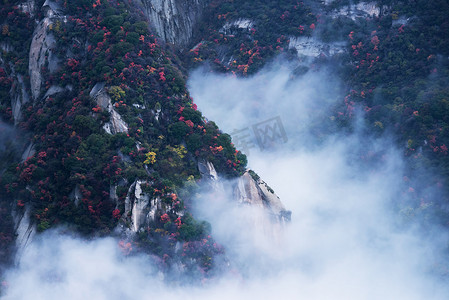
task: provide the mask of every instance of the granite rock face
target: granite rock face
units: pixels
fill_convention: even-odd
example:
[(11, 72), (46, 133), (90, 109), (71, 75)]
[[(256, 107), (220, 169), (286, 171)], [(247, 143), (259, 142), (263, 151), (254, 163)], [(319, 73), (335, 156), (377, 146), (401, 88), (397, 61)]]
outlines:
[(174, 44), (182, 48), (188, 44), (193, 34), (193, 30), (198, 21), (201, 17), (204, 9), (209, 1), (207, 0), (140, 0), (144, 8), (144, 11), (148, 18), (148, 20), (162, 39), (166, 42)]
[(229, 186), (224, 184), (217, 174), (217, 173), (212, 163), (207, 161), (198, 161), (198, 167), (201, 174), (203, 183), (213, 191), (218, 194), (223, 194), (229, 192), (228, 189), (231, 189), (232, 196), (232, 200), (241, 205), (248, 205), (252, 207), (260, 208), (264, 213), (263, 220), (259, 220), (264, 227), (272, 227), (272, 225), (282, 225), (290, 221), (291, 217), (291, 211), (287, 211), (280, 199), (271, 188), (252, 171), (248, 170)]

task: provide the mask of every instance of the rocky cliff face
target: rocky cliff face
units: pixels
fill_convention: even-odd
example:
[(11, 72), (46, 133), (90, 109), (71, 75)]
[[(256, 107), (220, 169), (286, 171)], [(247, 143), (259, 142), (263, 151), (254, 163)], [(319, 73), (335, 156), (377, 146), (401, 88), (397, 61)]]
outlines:
[(182, 217), (184, 213), (182, 211), (178, 211), (174, 209), (173, 205), (163, 202), (160, 196), (153, 197), (147, 192), (143, 191), (142, 186), (152, 184), (137, 179), (129, 188), (125, 201), (125, 211), (122, 217), (119, 228), (128, 230), (132, 233), (136, 233), (143, 228), (147, 228), (153, 225), (157, 218), (169, 212), (174, 213), (177, 217)]
[(105, 83), (97, 83), (92, 89), (90, 93), (90, 97), (94, 98), (99, 107), (106, 110), (110, 113), (110, 121), (106, 123), (103, 127), (106, 132), (110, 134), (114, 134), (122, 132), (127, 133), (128, 131), (128, 126), (117, 111), (114, 109), (111, 98), (110, 98), (105, 89)]
[(30, 216), (31, 208), (28, 204), (24, 208), (20, 209), (13, 210), (13, 218), (15, 226), (16, 240), (16, 246), (17, 250), (16, 261), (20, 258), (23, 252), (32, 241), (36, 232), (36, 225), (31, 221)]
[(280, 200), (280, 199), (268, 185), (263, 181), (252, 171), (246, 171), (243, 175), (238, 178), (237, 183), (234, 189), (235, 200), (242, 204), (253, 205), (263, 208), (271, 219), (273, 223), (279, 223), (283, 224), (291, 220), (291, 212), (286, 209)]
[(317, 58), (322, 55), (329, 57), (339, 54), (344, 53), (346, 49), (346, 43), (344, 42), (325, 43), (318, 40), (312, 37), (290, 37), (289, 48), (291, 49), (295, 49), (299, 57), (304, 57)]
[(207, 0), (141, 0), (149, 21), (161, 38), (165, 41), (181, 47), (185, 46), (189, 42), (193, 32), (194, 27), (200, 18), (205, 7), (209, 1)]
[(283, 225), (289, 222), (291, 218), (291, 211), (286, 210), (280, 199), (268, 185), (263, 181), (259, 177), (256, 173), (251, 170), (247, 170), (243, 175), (239, 177), (229, 186), (225, 186), (219, 177), (212, 163), (207, 161), (199, 161), (198, 167), (202, 176), (202, 180), (216, 193), (227, 193), (226, 189), (229, 188), (232, 190), (232, 201), (241, 205), (248, 205), (260, 208), (265, 213), (261, 216), (255, 217), (253, 225), (262, 232), (275, 236), (277, 235), (276, 231)]
[(224, 187), (222, 183), (219, 178), (214, 166), (211, 162), (203, 160), (198, 161), (198, 168), (203, 180), (213, 190), (217, 192), (222, 192), (224, 191)]
[[(199, 160), (198, 167), (205, 187), (210, 189), (216, 194), (221, 195), (228, 193), (233, 195), (231, 201), (239, 205), (247, 205), (259, 208), (264, 212), (261, 216), (254, 216), (253, 225), (261, 232), (273, 237), (277, 236), (281, 227), (290, 221), (292, 212), (287, 210), (273, 190), (252, 171), (246, 171), (243, 175), (232, 181), (231, 185), (225, 184), (216, 171), (214, 166), (210, 161)], [(143, 185), (152, 185), (150, 183), (137, 180), (129, 188), (125, 202), (125, 209), (120, 227), (124, 229), (129, 229), (131, 233), (136, 233), (143, 228), (150, 226), (156, 222), (156, 218), (166, 213), (172, 213), (181, 218), (185, 212), (177, 210), (171, 203), (166, 203), (158, 196), (154, 197), (147, 192), (143, 192)], [(175, 194), (171, 194), (169, 198)]]
[(43, 9), (46, 15), (46, 16), (43, 20), (39, 22), (34, 32), (29, 55), (29, 72), (30, 76), (31, 92), (33, 100), (37, 99), (40, 93), (42, 82), (42, 69), (45, 65), (51, 74), (53, 72), (57, 69), (58, 64), (58, 60), (56, 56), (53, 52), (56, 45), (56, 41), (53, 35), (50, 33), (49, 28), (55, 20), (61, 19), (59, 12), (59, 5), (53, 2), (47, 0), (43, 5)]

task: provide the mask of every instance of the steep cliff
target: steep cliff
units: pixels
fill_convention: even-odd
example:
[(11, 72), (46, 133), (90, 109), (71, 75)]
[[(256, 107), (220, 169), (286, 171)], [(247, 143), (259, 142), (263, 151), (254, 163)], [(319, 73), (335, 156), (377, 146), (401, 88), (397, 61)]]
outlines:
[(50, 73), (54, 73), (57, 69), (59, 60), (54, 52), (56, 45), (56, 41), (54, 36), (49, 29), (55, 21), (58, 21), (62, 19), (61, 12), (61, 7), (55, 2), (47, 0), (42, 6), (42, 10), (45, 14), (44, 19), (39, 22), (34, 31), (29, 54), (29, 71), (31, 88), (31, 92), (33, 100), (36, 100), (40, 94), (43, 79), (42, 68), (45, 67)]
[(207, 161), (199, 161), (198, 167), (202, 176), (202, 183), (214, 193), (220, 195), (232, 195), (228, 205), (248, 205), (252, 207), (259, 208), (262, 212), (262, 216), (256, 216), (253, 222), (252, 226), (267, 234), (267, 237), (274, 237), (278, 235), (283, 226), (287, 224), (291, 219), (291, 211), (286, 210), (280, 199), (270, 187), (252, 170), (247, 170), (240, 176), (233, 180), (225, 182), (224, 178), (220, 178), (211, 162)]
[(291, 211), (286, 210), (280, 199), (266, 183), (260, 179), (260, 177), (250, 170), (245, 172), (243, 175), (239, 177), (235, 189), (234, 194), (237, 201), (242, 204), (257, 206), (266, 210), (267, 214), (272, 220), (273, 223), (277, 223), (284, 224), (290, 220), (291, 216)]
[[(125, 210), (121, 222), (120, 227), (132, 230), (130, 231), (136, 233), (140, 230), (144, 230), (156, 223), (161, 216), (169, 213), (176, 216), (177, 218), (181, 218), (184, 214), (183, 210), (176, 206), (176, 202), (165, 202), (160, 196), (152, 197), (149, 193), (142, 190), (142, 185), (149, 186), (149, 183), (138, 180), (132, 184), (129, 189), (125, 201)], [(172, 199), (176, 196), (174, 194), (167, 195)]]
[(23, 209), (17, 208), (13, 211), (13, 218), (15, 225), (16, 243), (17, 253), (15, 257), (16, 262), (18, 262), (21, 256), (26, 249), (32, 241), (36, 232), (36, 223), (32, 222), (30, 214), (31, 214), (31, 209), (30, 205), (26, 205)]
[(202, 15), (204, 9), (210, 0), (141, 0), (149, 21), (156, 31), (159, 36), (165, 41), (176, 45), (182, 47), (186, 46), (189, 43), (193, 33), (193, 30), (199, 21)]

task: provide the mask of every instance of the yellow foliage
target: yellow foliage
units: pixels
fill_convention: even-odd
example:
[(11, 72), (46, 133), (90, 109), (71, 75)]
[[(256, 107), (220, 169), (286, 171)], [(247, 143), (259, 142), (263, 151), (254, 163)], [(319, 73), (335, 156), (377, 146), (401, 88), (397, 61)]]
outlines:
[(146, 161), (145, 159), (144, 164), (154, 164), (156, 161), (156, 153), (151, 151), (147, 153), (146, 154)]
[(2, 27), (2, 35), (10, 35), (9, 32), (9, 26), (6, 24), (5, 23)]
[(56, 21), (56, 22), (49, 25), (49, 29), (54, 31), (59, 32), (60, 30), (61, 23), (60, 21)]
[(181, 146), (174, 147), (168, 146), (169, 149), (177, 154), (181, 159), (185, 157), (185, 155), (187, 152), (187, 151), (183, 145), (179, 145)]
[(116, 102), (117, 102), (123, 98), (124, 98), (126, 93), (125, 92), (121, 87), (117, 86), (111, 86), (108, 90), (108, 92), (113, 100)]
[(383, 123), (379, 121), (375, 121), (374, 124), (374, 126), (379, 128), (382, 129), (384, 128)]
[(158, 229), (153, 230), (155, 231), (155, 232), (160, 234), (163, 235), (167, 235), (168, 233), (166, 230), (158, 228)]

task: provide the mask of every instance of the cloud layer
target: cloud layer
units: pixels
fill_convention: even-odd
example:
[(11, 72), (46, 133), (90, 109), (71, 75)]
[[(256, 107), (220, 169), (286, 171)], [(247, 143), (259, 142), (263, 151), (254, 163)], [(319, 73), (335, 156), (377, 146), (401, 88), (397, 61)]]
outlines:
[(249, 127), (279, 115), (288, 138), (269, 150), (261, 151), (257, 146), (251, 149), (249, 164), (278, 194), (287, 208), (292, 211), (292, 222), (274, 234), (264, 234), (255, 221), (261, 212), (255, 208), (239, 206), (232, 202), (232, 193), (226, 193), (219, 198), (202, 195), (195, 204), (195, 214), (211, 223), (215, 239), (225, 247), (228, 257), (227, 272), (207, 282), (195, 286), (167, 282), (148, 257), (142, 256), (125, 257), (121, 254), (114, 239), (100, 239), (88, 242), (50, 232), (34, 243), (25, 253), (19, 266), (9, 272), (6, 279), (9, 285), (5, 299), (121, 299), (157, 297), (191, 299), (264, 299), (274, 298), (295, 299), (446, 299), (448, 291), (438, 271), (444, 266), (440, 251), (448, 238), (436, 229), (426, 232), (426, 236), (399, 211), (413, 195), (403, 177), (403, 162), (399, 151), (393, 147), (387, 138), (372, 140), (358, 133), (316, 138), (312, 130), (339, 97), (339, 83), (329, 70), (311, 71), (301, 76), (293, 76), (295, 68), (290, 64), (276, 63), (250, 79), (240, 79), (198, 71), (193, 73), (189, 83), (194, 99), (203, 113), (228, 132)]

